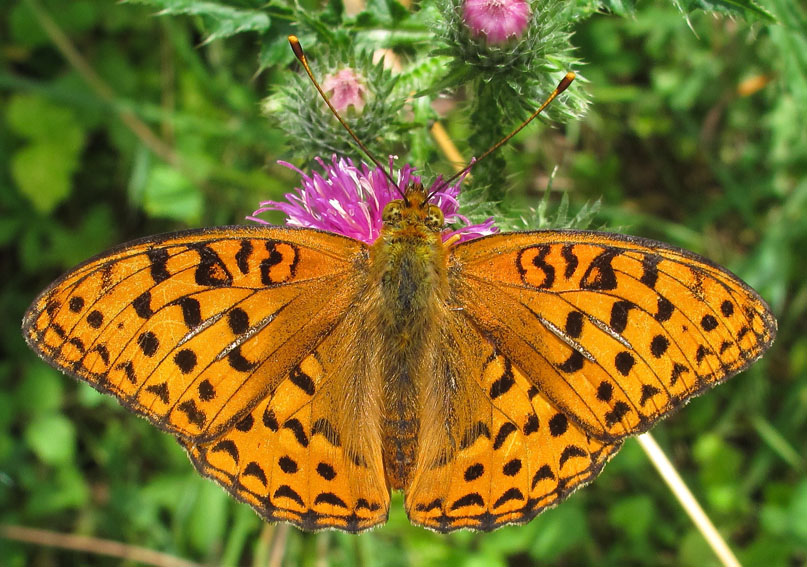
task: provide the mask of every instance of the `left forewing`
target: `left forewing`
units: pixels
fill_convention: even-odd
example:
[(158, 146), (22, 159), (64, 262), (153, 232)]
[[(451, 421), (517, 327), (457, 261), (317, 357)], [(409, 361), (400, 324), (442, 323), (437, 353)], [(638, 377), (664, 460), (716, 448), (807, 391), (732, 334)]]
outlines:
[(122, 404), (179, 437), (199, 441), (213, 438), (243, 417), (307, 355), (347, 311), (366, 275), (357, 266), (366, 248), (360, 242), (319, 231), (261, 227), (226, 227), (163, 235), (129, 243), (78, 266), (49, 287), (32, 304), (23, 320), (23, 333), (30, 346), (50, 364), (117, 398)]

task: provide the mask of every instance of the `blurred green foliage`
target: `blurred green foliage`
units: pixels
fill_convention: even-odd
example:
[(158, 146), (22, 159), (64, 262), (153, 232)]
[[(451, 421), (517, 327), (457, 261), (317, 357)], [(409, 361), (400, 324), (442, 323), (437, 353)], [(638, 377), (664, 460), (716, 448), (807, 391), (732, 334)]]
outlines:
[[(284, 565), (717, 565), (716, 560), (634, 441), (630, 441), (594, 484), (527, 525), (485, 534), (461, 533), (443, 537), (409, 525), (396, 494), (388, 526), (359, 537), (336, 533), (308, 534), (264, 525), (248, 507), (231, 501), (222, 490), (196, 475), (176, 442), (110, 400), (46, 367), (23, 343), (18, 323), (34, 295), (64, 270), (106, 247), (137, 237), (188, 226), (240, 223), (263, 199), (278, 198), (296, 183), (293, 174), (273, 162), (287, 154), (287, 137), (261, 111), (262, 100), (291, 73), (285, 37), (303, 9), (302, 29), (312, 37), (323, 28), (361, 30), (363, 41), (390, 22), (410, 22), (397, 36), (404, 57), (431, 36), (393, 0), (369, 1), (367, 12), (345, 17), (340, 3), (147, 1), (119, 4), (98, 0), (10, 0), (0, 5), (0, 255), (3, 277), (0, 340), (0, 522), (111, 539), (211, 564), (265, 564), (277, 540), (285, 543)], [(799, 0), (578, 3), (582, 15), (571, 28), (592, 104), (586, 117), (557, 130), (532, 126), (502, 151), (508, 165), (501, 177), (511, 215), (531, 218), (556, 164), (551, 203), (567, 194), (573, 214), (589, 201), (602, 199), (596, 224), (661, 239), (700, 252), (735, 271), (767, 298), (779, 318), (780, 334), (770, 353), (750, 370), (696, 401), (653, 432), (745, 565), (791, 566), (807, 562), (807, 477), (804, 472), (807, 425), (807, 123), (807, 7)], [(119, 560), (0, 539), (0, 565), (117, 565)], [(410, 157), (440, 162), (425, 128), (434, 112), (413, 102)], [(468, 140), (466, 108), (459, 104), (444, 120), (454, 140)], [(401, 84), (440, 73), (434, 62), (417, 61), (401, 75)]]

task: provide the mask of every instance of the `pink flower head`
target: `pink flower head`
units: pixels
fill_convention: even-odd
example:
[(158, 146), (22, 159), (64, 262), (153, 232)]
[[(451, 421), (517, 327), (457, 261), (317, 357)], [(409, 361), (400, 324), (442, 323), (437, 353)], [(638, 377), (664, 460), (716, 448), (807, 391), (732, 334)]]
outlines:
[(487, 43), (493, 45), (503, 43), (514, 37), (520, 37), (527, 28), (531, 12), (529, 4), (526, 0), (465, 0), (463, 7), (464, 20), (474, 37), (485, 36)]
[[(246, 219), (263, 224), (271, 224), (257, 216), (273, 209), (285, 213), (287, 226), (315, 228), (340, 234), (368, 243), (373, 243), (379, 236), (383, 223), (381, 218), (384, 207), (390, 201), (402, 198), (397, 188), (390, 182), (381, 167), (371, 168), (363, 163), (358, 168), (348, 158), (339, 158), (334, 155), (330, 164), (316, 158), (324, 172), (307, 175), (292, 165), (284, 162), (279, 163), (299, 173), (302, 178), (302, 186), (285, 195), (287, 202), (266, 201)], [(459, 214), (458, 196), (462, 179), (449, 186), (443, 186), (439, 176), (430, 188), (430, 192), (439, 186), (438, 190), (430, 200), (442, 210), (447, 224), (464, 224), (460, 228), (443, 230), (443, 241), (458, 234), (460, 242), (498, 232), (492, 217), (480, 224), (472, 225), (467, 218)], [(413, 174), (415, 169), (407, 164), (395, 173), (392, 169), (392, 158), (390, 158), (390, 170), (402, 191), (411, 184), (420, 182), (420, 177)]]
[(333, 74), (326, 75), (322, 85), (323, 89), (326, 93), (330, 93), (330, 100), (336, 110), (341, 113), (346, 111), (349, 106), (353, 105), (357, 112), (361, 112), (365, 104), (365, 97), (367, 90), (363, 83), (361, 76), (357, 74), (350, 68), (345, 68)]

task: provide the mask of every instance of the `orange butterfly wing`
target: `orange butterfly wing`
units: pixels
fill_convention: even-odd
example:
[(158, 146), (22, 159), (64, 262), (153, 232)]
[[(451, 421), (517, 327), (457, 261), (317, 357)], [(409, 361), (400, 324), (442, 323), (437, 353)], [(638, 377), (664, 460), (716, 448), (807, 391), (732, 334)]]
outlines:
[[(431, 456), (421, 461), (405, 499), (411, 521), (443, 532), (465, 527), (488, 530), (507, 523), (523, 523), (591, 480), (618, 449), (623, 437), (643, 431), (691, 398), (750, 365), (772, 344), (777, 322), (762, 299), (734, 275), (699, 256), (656, 242), (626, 236), (576, 231), (543, 231), (494, 235), (458, 245), (452, 249), (449, 269), (453, 312), (441, 323), (447, 330), (441, 349), (461, 351), (461, 359), (434, 365), (436, 384), (452, 384), (459, 404), (474, 413), (470, 437), (462, 432), (468, 422), (424, 444), (421, 451)], [(440, 429), (437, 417), (421, 431)], [(427, 418), (440, 412), (431, 407), (423, 413)], [(439, 385), (430, 397), (441, 398)]]
[[(232, 429), (217, 439), (199, 444), (184, 442), (194, 464), (202, 474), (214, 479), (237, 498), (250, 504), (267, 521), (288, 521), (309, 532), (329, 527), (356, 533), (385, 522), (389, 512), (389, 489), (385, 481), (378, 431), (362, 414), (360, 403), (349, 407), (339, 407), (340, 403), (351, 398), (346, 384), (340, 381), (340, 365), (349, 360), (354, 342), (346, 337), (355, 321), (349, 315), (317, 348), (300, 363), (280, 385)], [(376, 446), (354, 453), (350, 452), (357, 438), (376, 438)], [(347, 363), (351, 376), (361, 376), (361, 370)], [(349, 387), (353, 392), (360, 391), (363, 380), (359, 379)]]
[(662, 243), (628, 236), (581, 231), (545, 231), (495, 235), (457, 246), (452, 253), (460, 276), (453, 279), (454, 293), (471, 323), (484, 332), (550, 401), (592, 435), (608, 443), (645, 430), (691, 398), (744, 369), (760, 357), (774, 340), (777, 324), (769, 308), (756, 292), (728, 271), (699, 256)]
[[(23, 333), (30, 346), (54, 367), (117, 397), (120, 403), (176, 436), (189, 451), (196, 466), (267, 517), (293, 521), (306, 527), (365, 527), (385, 520), (389, 498), (379, 457), (365, 456), (360, 467), (346, 472), (334, 433), (316, 410), (324, 407), (311, 392), (326, 381), (328, 352), (321, 352), (348, 312), (366, 278), (367, 247), (358, 241), (312, 229), (225, 227), (157, 236), (123, 245), (77, 267), (50, 286), (33, 302), (23, 321)], [(308, 494), (315, 475), (330, 475), (321, 462), (334, 468), (333, 489)], [(281, 483), (276, 470), (286, 473), (296, 466), (302, 472)], [(342, 503), (356, 511), (345, 514)]]
[[(445, 412), (425, 411), (421, 418), (421, 451), (440, 454), (442, 447), (449, 447), (444, 458), (420, 462), (412, 482), (405, 495), (406, 512), (412, 522), (440, 532), (448, 532), (463, 528), (487, 531), (509, 524), (525, 523), (545, 509), (552, 506), (595, 478), (609, 459), (622, 446), (620, 442), (608, 443), (595, 439), (572, 421), (546, 398), (510, 360), (501, 354), (459, 311), (443, 322), (451, 348), (460, 351), (462, 358), (453, 368), (451, 363), (437, 365), (431, 380), (434, 385), (458, 383), (450, 392), (429, 391), (429, 397), (451, 396), (453, 411), (464, 414), (464, 419), (454, 420), (453, 432), (445, 432)], [(428, 432), (439, 432), (436, 440), (429, 438)]]

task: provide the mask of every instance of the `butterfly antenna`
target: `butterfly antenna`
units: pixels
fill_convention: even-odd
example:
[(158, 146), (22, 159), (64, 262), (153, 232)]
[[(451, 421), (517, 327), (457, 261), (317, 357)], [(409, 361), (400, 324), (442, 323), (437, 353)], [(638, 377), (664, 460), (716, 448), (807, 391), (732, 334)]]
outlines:
[(576, 77), (575, 73), (570, 71), (564, 77), (553, 91), (538, 109), (532, 113), (529, 117), (510, 133), (496, 143), (475, 160), (471, 161), (468, 165), (448, 179), (444, 181), (429, 194), (427, 201), (437, 192), (447, 186), (470, 171), (472, 167), (496, 151), (522, 130), (533, 120), (559, 95), (566, 90)]
[(379, 168), (383, 171), (385, 175), (405, 201), (406, 199), (405, 195), (391, 175), (375, 156), (369, 150), (340, 115), (333, 105), (324, 91), (314, 76), (298, 38), (293, 35), (289, 35), (288, 40), (295, 56), (299, 60), (311, 81), (322, 98), (325, 102), (332, 113), (366, 156)]

